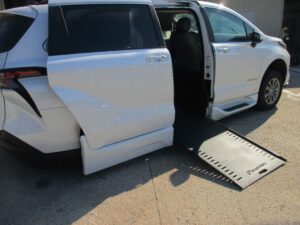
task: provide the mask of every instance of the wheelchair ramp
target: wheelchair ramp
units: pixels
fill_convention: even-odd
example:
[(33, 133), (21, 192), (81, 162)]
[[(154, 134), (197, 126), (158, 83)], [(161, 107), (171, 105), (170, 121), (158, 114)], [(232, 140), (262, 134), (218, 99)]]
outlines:
[(285, 164), (286, 160), (273, 152), (264, 148), (240, 135), (213, 121), (200, 119), (192, 115), (181, 115), (176, 117), (175, 130), (175, 140), (197, 154), (199, 157), (231, 180), (243, 189), (247, 187), (276, 169)]

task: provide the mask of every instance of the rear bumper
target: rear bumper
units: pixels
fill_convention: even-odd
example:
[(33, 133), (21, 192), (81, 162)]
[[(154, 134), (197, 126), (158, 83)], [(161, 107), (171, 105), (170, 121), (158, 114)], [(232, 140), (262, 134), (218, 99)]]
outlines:
[(56, 168), (54, 169), (60, 168), (81, 167), (81, 154), (80, 149), (77, 149), (60, 152), (54, 153), (44, 154), (40, 151), (30, 146), (26, 143), (20, 140), (14, 136), (5, 131), (0, 131), (0, 144), (1, 150), (8, 152), (10, 155), (31, 167), (38, 168), (38, 169), (43, 168), (41, 169)]
[(13, 152), (24, 153), (29, 154), (40, 154), (40, 151), (39, 151), (21, 140), (7, 132), (3, 130), (0, 132), (0, 134), (1, 148), (6, 151)]

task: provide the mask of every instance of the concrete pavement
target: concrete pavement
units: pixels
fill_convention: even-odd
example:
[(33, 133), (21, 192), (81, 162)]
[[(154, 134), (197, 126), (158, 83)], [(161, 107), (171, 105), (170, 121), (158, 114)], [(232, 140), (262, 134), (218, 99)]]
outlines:
[(300, 225), (300, 90), (300, 73), (293, 73), (290, 86), (285, 89), (277, 109), (266, 112), (253, 110), (245, 112), (222, 121), (226, 125), (262, 145), (279, 153), (288, 159), (287, 165), (279, 169), (242, 192), (232, 183), (191, 153), (184, 150), (179, 147), (164, 149), (86, 177), (82, 175), (80, 160), (76, 156), (68, 159), (68, 165), (58, 162), (59, 158), (49, 161), (35, 157), (14, 155), (0, 150), (0, 225), (28, 225), (107, 224), (153, 224), (174, 225), (178, 224), (229, 225), (281, 225)]

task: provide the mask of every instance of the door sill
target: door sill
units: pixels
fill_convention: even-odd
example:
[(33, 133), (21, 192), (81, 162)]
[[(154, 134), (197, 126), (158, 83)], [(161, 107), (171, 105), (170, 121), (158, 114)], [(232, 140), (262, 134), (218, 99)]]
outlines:
[(257, 94), (250, 96), (239, 99), (236, 99), (231, 101), (225, 102), (227, 103), (214, 104), (210, 106), (211, 110), (209, 110), (211, 113), (209, 117), (211, 119), (216, 121), (235, 114), (244, 111), (253, 107), (257, 104), (257, 100), (258, 96)]

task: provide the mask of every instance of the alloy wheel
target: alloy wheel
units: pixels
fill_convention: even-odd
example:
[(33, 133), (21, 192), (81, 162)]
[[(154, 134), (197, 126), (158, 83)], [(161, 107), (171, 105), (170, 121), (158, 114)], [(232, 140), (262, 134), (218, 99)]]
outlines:
[(274, 78), (269, 81), (265, 90), (265, 95), (264, 95), (266, 103), (270, 105), (271, 105), (276, 102), (277, 98), (278, 99), (280, 92), (280, 82), (278, 78)]

